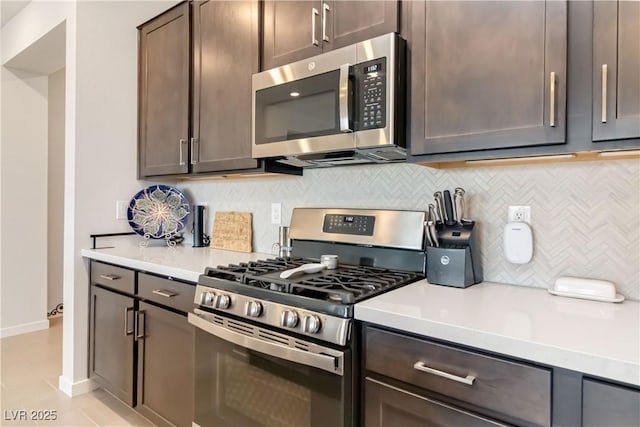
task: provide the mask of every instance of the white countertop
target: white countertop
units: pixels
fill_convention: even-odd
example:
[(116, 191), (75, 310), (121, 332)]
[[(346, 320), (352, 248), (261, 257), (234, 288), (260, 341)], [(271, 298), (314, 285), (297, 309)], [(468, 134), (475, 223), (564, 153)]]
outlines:
[(258, 253), (244, 253), (213, 249), (207, 247), (203, 248), (197, 248), (179, 245), (173, 248), (163, 245), (158, 245), (146, 247), (141, 247), (134, 245), (119, 243), (117, 247), (101, 249), (84, 249), (80, 252), (83, 257), (144, 271), (150, 272), (196, 283), (200, 275), (204, 273), (206, 267), (213, 267), (235, 263), (244, 262), (272, 257), (270, 254)]
[(356, 319), (424, 336), (440, 339), (532, 361), (555, 366), (640, 386), (640, 306), (638, 302), (609, 303), (553, 296), (544, 289), (505, 285), (486, 282), (464, 289), (432, 285), (423, 280), (357, 304), (355, 308)]

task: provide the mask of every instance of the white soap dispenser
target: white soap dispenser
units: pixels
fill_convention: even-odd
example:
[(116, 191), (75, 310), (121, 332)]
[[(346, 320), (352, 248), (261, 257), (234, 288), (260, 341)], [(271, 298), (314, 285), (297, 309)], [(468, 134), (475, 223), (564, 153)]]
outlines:
[(505, 225), (503, 238), (504, 242), (504, 253), (506, 258), (510, 263), (519, 264), (525, 264), (531, 261), (533, 253), (533, 241), (531, 228), (527, 223), (521, 222), (509, 222)]

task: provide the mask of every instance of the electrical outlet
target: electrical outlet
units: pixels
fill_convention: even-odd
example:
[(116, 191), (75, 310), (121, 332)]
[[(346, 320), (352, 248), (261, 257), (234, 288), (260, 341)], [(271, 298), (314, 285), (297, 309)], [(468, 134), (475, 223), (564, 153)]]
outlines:
[(128, 202), (126, 201), (125, 201), (120, 200), (116, 201), (116, 219), (123, 220), (127, 218), (127, 216)]
[(280, 203), (272, 203), (271, 206), (271, 223), (274, 225), (279, 225), (281, 224), (282, 216), (282, 204)]
[(508, 211), (508, 222), (523, 222), (529, 224), (531, 223), (531, 206), (509, 206)]

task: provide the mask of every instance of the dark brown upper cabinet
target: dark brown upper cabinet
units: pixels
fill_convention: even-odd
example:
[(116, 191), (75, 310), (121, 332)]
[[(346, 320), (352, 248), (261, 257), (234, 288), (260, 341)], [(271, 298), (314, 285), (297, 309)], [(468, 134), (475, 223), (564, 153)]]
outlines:
[(593, 20), (593, 141), (634, 138), (640, 138), (640, 1), (594, 1)]
[(139, 69), (139, 177), (198, 174), (214, 174), (263, 172), (262, 162), (251, 157), (251, 76), (259, 70), (259, 40), (258, 36), (259, 10), (258, 1), (230, 1), (186, 1), (139, 27), (140, 34)]
[(320, 53), (345, 46), (388, 33), (399, 31), (399, 4), (398, 0), (372, 1), (345, 1), (341, 0), (309, 1), (294, 1), (266, 0), (264, 6), (262, 33), (262, 70), (268, 69), (293, 62), (316, 55)]
[(411, 56), (411, 138), (410, 151), (412, 155), (464, 152), (505, 148), (537, 146), (564, 143), (566, 138), (567, 44), (567, 3), (563, 1), (432, 1), (412, 3), (410, 42)]
[(193, 75), (191, 169), (197, 173), (258, 168), (258, 160), (251, 158), (251, 119), (252, 115), (251, 88), (252, 74), (259, 72), (258, 15), (258, 1), (198, 1), (193, 3)]
[(190, 94), (189, 84), (190, 62), (190, 24), (189, 3), (183, 3), (139, 27), (139, 39), (138, 150), (138, 173), (140, 177), (188, 173), (189, 110)]

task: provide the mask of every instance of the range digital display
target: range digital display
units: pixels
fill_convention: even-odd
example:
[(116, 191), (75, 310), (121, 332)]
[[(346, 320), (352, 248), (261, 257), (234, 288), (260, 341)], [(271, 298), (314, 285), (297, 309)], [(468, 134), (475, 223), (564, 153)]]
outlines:
[(354, 216), (345, 216), (344, 218), (344, 222), (347, 223), (353, 223), (354, 221)]

